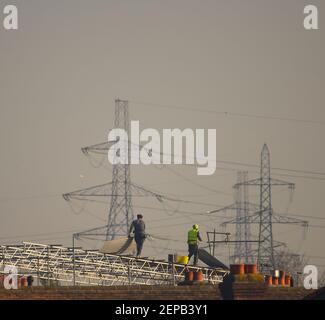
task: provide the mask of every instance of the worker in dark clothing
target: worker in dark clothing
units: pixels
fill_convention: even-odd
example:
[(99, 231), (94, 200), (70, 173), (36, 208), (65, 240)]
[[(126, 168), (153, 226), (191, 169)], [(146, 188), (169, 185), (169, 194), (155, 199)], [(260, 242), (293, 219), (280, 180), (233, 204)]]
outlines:
[(143, 246), (144, 241), (146, 237), (145, 230), (145, 222), (143, 221), (143, 217), (141, 214), (137, 214), (137, 219), (132, 222), (129, 232), (129, 235), (127, 236), (131, 237), (131, 234), (134, 229), (134, 237), (137, 247), (137, 257), (140, 257)]
[(188, 263), (193, 255), (194, 255), (194, 265), (197, 265), (198, 259), (198, 240), (201, 241), (203, 241), (202, 240), (199, 233), (199, 227), (196, 223), (195, 225), (193, 225), (192, 229), (188, 231), (188, 249), (189, 253), (188, 258)]
[(29, 275), (28, 277), (27, 275), (27, 281), (28, 287), (32, 287), (34, 280), (33, 276)]

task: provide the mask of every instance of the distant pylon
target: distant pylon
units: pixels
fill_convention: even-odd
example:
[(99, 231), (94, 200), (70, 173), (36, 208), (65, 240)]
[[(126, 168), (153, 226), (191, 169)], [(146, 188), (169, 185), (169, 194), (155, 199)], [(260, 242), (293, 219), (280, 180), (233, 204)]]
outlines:
[[(259, 225), (259, 232), (258, 249), (251, 251), (250, 255), (253, 260), (257, 255), (257, 261), (260, 273), (268, 273), (277, 268), (277, 264), (276, 260), (278, 253), (277, 248), (285, 246), (285, 244), (273, 240), (273, 224), (291, 224), (300, 225), (304, 227), (308, 227), (308, 223), (309, 222), (294, 218), (273, 213), (271, 197), (271, 190), (272, 186), (287, 186), (291, 189), (294, 189), (295, 184), (277, 179), (271, 178), (270, 153), (266, 144), (264, 143), (261, 154), (260, 178), (238, 183), (233, 187), (237, 188), (244, 186), (258, 186), (260, 189), (260, 202), (258, 211), (248, 216), (240, 217), (237, 216), (233, 219), (222, 223), (221, 227), (230, 224), (235, 224), (237, 225), (243, 223)], [(213, 211), (211, 212), (217, 212), (228, 208), (232, 209), (234, 205)]]
[[(228, 210), (232, 210), (236, 212), (236, 217), (232, 220), (229, 223), (235, 224), (235, 229), (236, 227), (234, 242), (235, 243), (233, 256), (232, 254), (231, 258), (232, 263), (252, 263), (256, 260), (252, 252), (252, 243), (256, 241), (251, 240), (250, 215), (255, 212), (259, 210), (259, 206), (255, 204), (249, 202), (249, 192), (248, 187), (246, 183), (248, 178), (248, 171), (237, 171), (237, 182), (234, 186), (235, 192), (234, 194), (235, 202), (232, 204), (223, 208), (210, 211), (210, 213), (214, 213)], [(223, 225), (226, 226), (228, 222), (223, 223)]]
[(270, 153), (268, 148), (266, 144), (264, 144), (261, 154), (260, 180), (260, 216), (259, 235), (258, 258), (258, 264), (262, 267), (270, 266), (275, 270), (274, 249), (273, 241), (272, 220), (272, 216), (271, 187), (270, 159)]
[(287, 186), (291, 189), (294, 189), (294, 184), (289, 182), (271, 178), (270, 153), (267, 145), (264, 143), (261, 153), (260, 174), (260, 178), (248, 181), (238, 184), (238, 186), (244, 184), (247, 186), (258, 186), (260, 189), (260, 200), (259, 211), (255, 217), (251, 216), (248, 220), (252, 223), (259, 221), (259, 236), (257, 258), (258, 267), (260, 271), (266, 273), (276, 269), (276, 264), (275, 255), (276, 257), (275, 245), (273, 237), (273, 223), (288, 224), (300, 224), (305, 226), (307, 222), (301, 220), (273, 214), (271, 191), (272, 186)]
[[(236, 189), (236, 215), (238, 222), (236, 225), (236, 229), (235, 240), (239, 242), (235, 243), (234, 255), (233, 258), (234, 262), (243, 262), (248, 263), (252, 262), (251, 255), (251, 236), (250, 225), (248, 221), (249, 211), (249, 201), (248, 188), (246, 184), (248, 173), (247, 171), (239, 171), (238, 174), (238, 181), (241, 185)], [(242, 217), (244, 217), (244, 221), (241, 221)]]

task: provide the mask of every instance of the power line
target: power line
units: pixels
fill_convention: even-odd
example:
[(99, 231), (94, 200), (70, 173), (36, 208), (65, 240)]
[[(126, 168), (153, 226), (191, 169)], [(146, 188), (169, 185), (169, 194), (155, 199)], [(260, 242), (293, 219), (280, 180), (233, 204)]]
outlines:
[(316, 216), (312, 216), (300, 214), (283, 214), (284, 216), (286, 215), (291, 216), (302, 217), (306, 218), (313, 219), (325, 220), (325, 217)]
[[(313, 176), (303, 175), (296, 175), (292, 174), (276, 173), (272, 172), (273, 176), (288, 177), (298, 179), (304, 179), (320, 181), (325, 181), (325, 172), (316, 171), (310, 170), (304, 170), (292, 169), (276, 167), (275, 168), (271, 167), (271, 170), (292, 172), (294, 173), (309, 174)], [(258, 169), (260, 165), (248, 163), (236, 161), (231, 161), (211, 159), (217, 163), (222, 163), (228, 165), (234, 165), (244, 167), (256, 168)], [(216, 169), (220, 170), (233, 171), (237, 172), (239, 168), (233, 167), (225, 167), (217, 166)], [(150, 151), (159, 155), (162, 156), (166, 155), (175, 157), (176, 155), (164, 153), (159, 150), (159, 151), (151, 149)], [(131, 144), (141, 147), (149, 151), (149, 149), (142, 146), (138, 144), (131, 142)], [(186, 163), (186, 166), (194, 167), (196, 168), (199, 167), (195, 164), (190, 164)], [(259, 171), (245, 170), (251, 173), (259, 174)], [(179, 157), (181, 156), (183, 160), (186, 160), (186, 156), (182, 154), (183, 155), (177, 155)], [(162, 168), (167, 168), (167, 166), (163, 164)], [(104, 148), (102, 151), (107, 149)]]
[[(191, 204), (208, 206), (213, 207), (220, 207), (222, 206), (213, 203), (209, 203), (205, 202), (194, 201), (182, 199), (176, 199), (177, 195), (172, 195), (161, 193), (163, 195), (163, 199), (167, 201), (170, 200), (168, 201), (183, 203)], [(108, 202), (95, 199), (86, 199), (74, 197), (73, 199), (90, 202), (100, 203), (105, 204)], [(167, 197), (169, 196), (175, 196), (175, 198)], [(70, 200), (71, 202), (71, 199)]]
[[(203, 213), (191, 211), (177, 210), (179, 209), (175, 210), (175, 214), (179, 214), (178, 213), (186, 215), (190, 215), (203, 216), (210, 217), (212, 216), (208, 213)], [(166, 209), (153, 207), (143, 206), (134, 206), (135, 208), (146, 209), (154, 210), (159, 211), (166, 211)], [(160, 221), (158, 220), (153, 220), (156, 221)], [(214, 215), (213, 217), (215, 217)]]
[(52, 195), (36, 195), (28, 196), (16, 197), (0, 198), (0, 202), (14, 201), (25, 200), (41, 199), (48, 198), (54, 198), (62, 196), (58, 194), (54, 194)]
[[(316, 175), (320, 175), (325, 176), (325, 172), (314, 171), (304, 170), (291, 169), (285, 168), (275, 167), (271, 167), (272, 170), (284, 171), (291, 172), (309, 174)], [(259, 165), (242, 162), (234, 161), (216, 160), (216, 161), (220, 163), (238, 165), (248, 167), (252, 167), (259, 168)]]
[(317, 259), (325, 259), (325, 256), (315, 256), (307, 255), (308, 258)]
[(188, 178), (185, 176), (176, 171), (169, 167), (167, 167), (165, 168), (174, 174), (180, 177), (184, 180), (190, 183), (203, 189), (207, 190), (211, 192), (211, 191), (218, 194), (221, 194), (229, 196), (230, 194), (231, 196), (234, 194), (227, 192), (225, 192), (208, 187), (197, 182), (193, 181), (193, 179)]
[(223, 111), (219, 111), (210, 109), (210, 110), (202, 108), (190, 107), (181, 106), (177, 105), (167, 105), (141, 101), (129, 100), (131, 102), (135, 104), (160, 108), (176, 110), (179, 110), (195, 112), (213, 114), (220, 115), (228, 117), (241, 117), (259, 119), (273, 120), (280, 121), (284, 121), (300, 123), (304, 123), (320, 125), (325, 125), (325, 121), (314, 120), (310, 119), (300, 119), (284, 117), (253, 114)]
[(312, 225), (308, 225), (308, 228), (316, 228), (325, 229), (325, 226)]
[[(315, 180), (325, 181), (325, 172), (316, 171), (310, 170), (304, 170), (292, 169), (276, 167), (272, 167), (269, 169), (274, 170), (292, 172), (304, 174), (319, 175), (323, 177), (303, 176), (277, 173), (273, 173), (274, 176), (279, 176), (299, 178)], [(220, 163), (228, 165), (233, 165), (246, 167), (250, 167), (259, 169), (260, 165), (248, 163), (236, 161), (229, 161), (225, 160), (211, 159), (217, 163)], [(159, 150), (159, 151), (153, 149), (149, 150), (148, 148), (143, 147), (145, 149), (152, 152), (160, 155), (161, 156), (165, 156), (163, 155), (182, 157), (183, 160), (186, 161), (186, 155), (182, 154), (183, 155), (176, 154), (178, 155), (172, 154), (164, 153)], [(232, 168), (218, 167), (215, 169), (219, 169), (237, 171), (239, 168)], [(185, 164), (188, 166), (198, 167), (196, 164)], [(134, 143), (130, 143), (141, 148), (141, 145)], [(254, 173), (260, 173), (257, 171), (248, 171)], [(168, 168), (165, 164), (163, 167)], [(205, 160), (204, 158), (200, 160)], [(194, 154), (193, 157), (194, 159)]]
[(0, 240), (24, 238), (29, 237), (34, 237), (45, 236), (49, 235), (62, 234), (74, 232), (79, 231), (75, 229), (71, 230), (55, 232), (41, 233), (35, 234), (31, 234), (19, 235), (4, 237), (0, 237)]
[[(165, 228), (170, 228), (182, 225), (186, 225), (187, 224), (183, 222), (181, 223), (175, 224), (175, 223), (168, 225), (162, 225), (150, 227), (150, 229)], [(197, 223), (203, 225), (204, 225), (205, 222), (211, 222), (212, 220), (212, 218), (204, 220), (197, 220)]]

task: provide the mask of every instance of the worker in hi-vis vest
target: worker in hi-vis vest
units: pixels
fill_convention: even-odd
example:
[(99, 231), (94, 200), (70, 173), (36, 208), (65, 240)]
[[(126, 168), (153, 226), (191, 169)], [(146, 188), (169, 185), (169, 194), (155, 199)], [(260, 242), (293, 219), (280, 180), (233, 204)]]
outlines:
[(199, 227), (196, 223), (195, 225), (193, 225), (192, 229), (188, 231), (188, 249), (189, 253), (188, 258), (188, 264), (193, 254), (194, 256), (194, 265), (197, 265), (198, 259), (198, 240), (201, 241), (203, 241), (202, 240), (199, 233)]

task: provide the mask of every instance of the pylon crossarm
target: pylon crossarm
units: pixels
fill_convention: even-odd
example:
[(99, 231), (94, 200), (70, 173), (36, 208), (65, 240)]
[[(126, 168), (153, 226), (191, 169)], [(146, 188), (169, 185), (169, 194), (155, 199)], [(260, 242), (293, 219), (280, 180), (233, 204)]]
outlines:
[(133, 194), (143, 195), (148, 196), (154, 197), (161, 200), (162, 199), (165, 197), (162, 194), (156, 193), (152, 191), (148, 190), (141, 186), (137, 185), (133, 183), (131, 183), (131, 186)]
[[(64, 194), (63, 193), (63, 197), (67, 202), (71, 199), (82, 200), (87, 200), (87, 198), (92, 199), (96, 197), (109, 197), (113, 196), (111, 189), (112, 181), (108, 183), (99, 185), (79, 190)], [(157, 193), (148, 190), (143, 187), (133, 184), (131, 184), (132, 192), (128, 194), (128, 197), (132, 197), (151, 196), (161, 200), (164, 198), (169, 200), (169, 198)], [(125, 194), (113, 194), (116, 196), (125, 197)]]
[(293, 183), (292, 183), (278, 179), (271, 178), (270, 181), (272, 186), (288, 186), (290, 189), (294, 189), (295, 188), (295, 184)]
[(261, 184), (261, 179), (259, 178), (251, 180), (249, 180), (244, 182), (236, 183), (234, 186), (234, 188), (237, 188), (243, 185), (254, 186), (260, 186)]
[[(107, 153), (111, 147), (113, 145), (119, 141), (117, 140), (113, 140), (115, 141), (110, 141), (97, 144), (81, 148), (82, 153), (86, 155), (86, 157), (89, 153), (102, 154), (107, 154)], [(148, 151), (148, 153), (152, 152), (157, 153), (161, 155), (163, 155), (163, 153), (159, 151), (159, 152), (146, 147), (145, 148), (146, 143), (137, 144), (133, 142), (131, 142), (131, 144), (141, 148)], [(125, 140), (120, 140), (123, 141), (127, 141)]]
[(233, 219), (224, 222), (219, 226), (225, 226), (229, 224), (248, 223), (252, 224), (255, 223), (260, 223), (260, 218), (258, 214), (256, 213), (249, 215), (245, 217), (245, 216), (238, 218), (237, 217)]
[[(243, 208), (241, 207), (239, 207), (237, 202), (219, 209), (211, 210), (213, 211), (208, 211), (209, 214), (221, 212), (229, 210), (238, 210)], [(249, 209), (249, 211), (254, 211), (254, 212), (258, 211), (259, 207), (259, 205), (248, 202), (246, 204)]]
[(286, 243), (284, 242), (277, 241), (273, 240), (273, 246), (274, 248), (287, 247)]
[(83, 154), (87, 155), (90, 153), (105, 154), (106, 154), (112, 145), (118, 141), (116, 140), (112, 141), (109, 141), (102, 143), (97, 144), (81, 148)]
[[(270, 180), (270, 184), (273, 186), (288, 186), (289, 188), (294, 189), (295, 185), (296, 184), (292, 183), (278, 179), (273, 179), (272, 177)], [(250, 180), (244, 183), (238, 183), (234, 185), (234, 188), (238, 188), (240, 186), (244, 184), (250, 186), (261, 186), (259, 185), (263, 184), (261, 178), (257, 178), (257, 179)]]
[(83, 200), (87, 197), (106, 197), (111, 195), (111, 188), (112, 182), (108, 182), (110, 183), (107, 183), (91, 187), (75, 191), (69, 193), (63, 194), (63, 198), (68, 201), (71, 199), (74, 199)]
[(210, 214), (214, 213), (223, 212), (229, 210), (236, 210), (238, 209), (238, 205), (237, 203), (233, 203), (233, 204), (223, 207), (222, 208), (210, 211), (207, 212)]
[(300, 225), (304, 227), (307, 227), (308, 225), (308, 221), (306, 221), (299, 219), (286, 216), (282, 215), (274, 214), (272, 216), (272, 221), (273, 223), (284, 224), (295, 224)]

